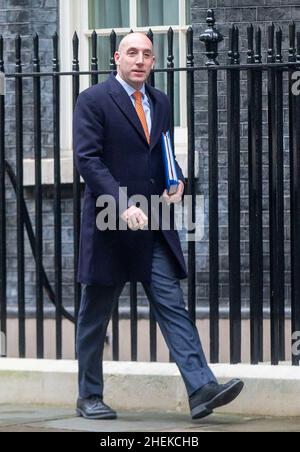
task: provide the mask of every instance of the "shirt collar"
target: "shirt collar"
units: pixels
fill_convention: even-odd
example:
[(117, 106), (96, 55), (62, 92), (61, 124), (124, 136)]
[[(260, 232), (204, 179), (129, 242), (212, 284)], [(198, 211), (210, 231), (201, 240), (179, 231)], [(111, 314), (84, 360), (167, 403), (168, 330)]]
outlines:
[[(123, 80), (119, 74), (116, 75), (116, 80), (121, 84), (129, 96), (131, 97), (137, 90), (135, 89), (131, 86), (125, 81)], [(146, 94), (145, 87), (145, 85), (144, 83), (142, 87), (139, 91), (143, 94), (143, 98)]]

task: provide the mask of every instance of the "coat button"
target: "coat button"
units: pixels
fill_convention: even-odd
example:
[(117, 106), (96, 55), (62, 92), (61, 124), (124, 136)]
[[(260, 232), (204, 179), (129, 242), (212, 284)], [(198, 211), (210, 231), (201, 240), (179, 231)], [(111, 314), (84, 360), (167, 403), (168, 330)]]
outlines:
[(153, 184), (153, 186), (156, 182), (157, 181), (153, 178), (150, 179), (151, 184)]

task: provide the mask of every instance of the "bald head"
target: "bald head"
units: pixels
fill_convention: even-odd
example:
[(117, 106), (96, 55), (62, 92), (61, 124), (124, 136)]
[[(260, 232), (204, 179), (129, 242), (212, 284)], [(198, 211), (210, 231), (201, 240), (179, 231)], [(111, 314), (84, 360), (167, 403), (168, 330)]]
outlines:
[(144, 34), (140, 32), (134, 32), (136, 33), (131, 33), (125, 36), (121, 41), (119, 45), (118, 52), (121, 53), (129, 46), (129, 47), (133, 45), (134, 46), (138, 44), (141, 44), (145, 46), (150, 50), (153, 52), (153, 45), (150, 39)]
[(144, 33), (131, 33), (123, 38), (120, 43), (118, 51), (115, 54), (115, 60), (118, 72), (122, 79), (137, 90), (140, 90), (149, 76), (152, 68), (154, 67), (155, 59), (153, 52), (153, 46), (151, 41)]

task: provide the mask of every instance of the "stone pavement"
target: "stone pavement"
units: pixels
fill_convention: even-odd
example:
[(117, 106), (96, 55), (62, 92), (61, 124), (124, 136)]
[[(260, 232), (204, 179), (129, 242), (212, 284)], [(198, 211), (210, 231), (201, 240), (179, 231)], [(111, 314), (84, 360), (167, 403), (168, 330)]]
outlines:
[(115, 421), (89, 421), (76, 417), (73, 410), (54, 407), (30, 406), (0, 405), (0, 432), (182, 432), (186, 433), (203, 432), (300, 432), (300, 418), (270, 418), (215, 414), (201, 421), (193, 421), (187, 415), (171, 413), (119, 412), (119, 418)]

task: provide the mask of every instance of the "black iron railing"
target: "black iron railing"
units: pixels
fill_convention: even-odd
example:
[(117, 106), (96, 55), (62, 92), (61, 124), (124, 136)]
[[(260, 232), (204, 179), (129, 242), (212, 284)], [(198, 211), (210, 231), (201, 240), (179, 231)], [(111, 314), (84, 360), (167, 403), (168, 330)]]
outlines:
[[(214, 12), (209, 10), (207, 19), (208, 29), (199, 37), (206, 47), (207, 62), (199, 67), (194, 64), (194, 35), (192, 27), (187, 32), (187, 62), (184, 68), (174, 68), (173, 29), (169, 30), (167, 67), (152, 72), (149, 82), (154, 86), (156, 73), (167, 73), (167, 91), (174, 114), (174, 73), (183, 70), (187, 75), (188, 172), (186, 193), (193, 196), (191, 218), (196, 219), (195, 146), (195, 76), (199, 71), (207, 75), (209, 166), (209, 298), (210, 320), (210, 362), (219, 362), (220, 281), (219, 174), (219, 122), (219, 87), (218, 74), (223, 73), (226, 81), (228, 172), (228, 205), (230, 360), (234, 364), (241, 361), (242, 326), (241, 235), (241, 87), (242, 79), (247, 81), (248, 137), (248, 151), (250, 314), (251, 363), (256, 364), (263, 360), (263, 324), (264, 314), (263, 183), (263, 85), (267, 86), (267, 117), (269, 156), (269, 212), (270, 286), (271, 358), (273, 365), (292, 356), (293, 365), (299, 364), (299, 357), (285, 354), (286, 319), (285, 300), (284, 199), (284, 164), (283, 160), (284, 96), (288, 96), (290, 173), (291, 271), (291, 312), (292, 332), (300, 331), (300, 124), (300, 97), (292, 93), (293, 75), (300, 66), (300, 35), (294, 23), (290, 26), (290, 45), (288, 61), (284, 62), (282, 52), (282, 30), (269, 25), (267, 62), (263, 62), (261, 30), (248, 26), (248, 61), (241, 63), (239, 29), (234, 25), (229, 32), (229, 50), (227, 64), (218, 65), (218, 45), (222, 37), (215, 27)], [(73, 89), (73, 109), (80, 91), (80, 79), (82, 75), (90, 75), (92, 84), (98, 83), (99, 75), (110, 73), (115, 67), (113, 55), (116, 49), (116, 35), (112, 31), (110, 71), (99, 71), (97, 53), (97, 33), (92, 35), (92, 56), (90, 70), (81, 71), (79, 64), (79, 38), (75, 32), (73, 42), (73, 64), (71, 72), (60, 72), (57, 33), (53, 38), (53, 72), (41, 72), (38, 35), (33, 37), (33, 72), (22, 73), (21, 38), (16, 37), (16, 63), (14, 73), (5, 73), (4, 62), (3, 39), (0, 35), (0, 71), (2, 78), (15, 81), (16, 159), (16, 175), (6, 160), (5, 145), (5, 95), (0, 92), (0, 305), (1, 331), (7, 333), (7, 308), (6, 209), (6, 172), (16, 193), (17, 205), (17, 248), (19, 343), (19, 357), (26, 357), (25, 326), (25, 294), (24, 235), (26, 227), (36, 265), (36, 351), (38, 359), (44, 357), (44, 288), (56, 311), (56, 358), (62, 358), (62, 317), (76, 323), (81, 295), (81, 288), (74, 275), (74, 316), (64, 309), (62, 291), (62, 232), (60, 140), (60, 77), (71, 77)], [(52, 289), (43, 266), (43, 220), (41, 116), (41, 79), (52, 77), (53, 87), (54, 240), (55, 246), (54, 266), (55, 272), (55, 285)], [(32, 226), (24, 198), (23, 167), (23, 83), (25, 79), (33, 79), (35, 175), (35, 233)], [(197, 274), (196, 243), (188, 242), (188, 307), (191, 318), (196, 319), (197, 296), (196, 288)], [(80, 232), (81, 200), (81, 186), (80, 177), (74, 165), (73, 197), (74, 269), (75, 276)], [(130, 297), (131, 321), (131, 359), (136, 361), (138, 354), (138, 327), (137, 284), (131, 284)], [(113, 315), (113, 359), (119, 360), (119, 312), (117, 306)], [(150, 307), (150, 360), (157, 360), (156, 323)], [(148, 37), (153, 41), (156, 37), (149, 29)], [(284, 84), (284, 76), (288, 76), (288, 85)]]

